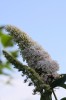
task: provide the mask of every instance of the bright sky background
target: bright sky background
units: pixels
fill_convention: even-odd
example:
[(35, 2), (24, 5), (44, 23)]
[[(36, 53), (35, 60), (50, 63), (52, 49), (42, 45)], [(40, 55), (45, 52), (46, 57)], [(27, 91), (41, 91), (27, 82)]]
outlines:
[[(29, 34), (32, 38), (38, 42), (47, 50), (54, 60), (57, 60), (60, 66), (60, 71), (58, 72), (62, 73), (66, 73), (66, 0), (0, 0), (0, 23), (1, 25), (6, 24), (11, 24), (17, 26)], [(16, 94), (20, 94), (21, 93), (17, 91), (19, 90), (15, 88), (16, 89), (11, 91), (15, 91), (15, 92), (16, 97), (17, 97), (16, 99), (13, 99), (13, 95), (14, 93), (13, 94), (10, 90), (10, 94), (11, 92), (12, 94), (10, 98), (6, 97), (8, 96), (6, 95), (5, 99), (3, 99), (2, 95), (0, 100), (6, 100), (6, 99), (8, 100), (12, 99), (12, 100), (29, 100), (29, 99), (32, 100), (32, 99), (35, 100), (39, 100), (39, 96), (37, 96), (34, 98), (32, 97), (30, 98), (30, 96), (31, 95), (27, 95), (28, 96), (28, 99), (25, 99), (27, 97), (25, 97), (24, 96), (26, 96), (27, 93), (23, 94), (23, 96), (22, 95), (19, 96), (21, 96), (24, 97), (24, 98), (22, 99), (18, 99), (18, 98), (19, 95), (17, 95)], [(27, 90), (25, 91), (29, 90), (28, 91), (30, 90), (30, 94), (32, 90), (27, 87), (24, 90), (24, 87), (22, 91)], [(1, 85), (0, 87), (1, 89), (4, 93), (5, 95), (5, 92), (4, 91), (8, 88), (1, 88)], [(18, 83), (19, 85), (20, 81), (20, 79)], [(16, 93), (17, 92), (19, 93)], [(1, 92), (0, 94), (1, 95)]]

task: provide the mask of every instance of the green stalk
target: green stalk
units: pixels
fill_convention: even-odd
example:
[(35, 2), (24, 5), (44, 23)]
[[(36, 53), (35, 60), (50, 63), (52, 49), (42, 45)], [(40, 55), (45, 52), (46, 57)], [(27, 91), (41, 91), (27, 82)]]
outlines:
[(47, 91), (49, 92), (41, 93), (41, 97), (40, 100), (52, 100), (51, 94), (53, 93), (51, 91)]

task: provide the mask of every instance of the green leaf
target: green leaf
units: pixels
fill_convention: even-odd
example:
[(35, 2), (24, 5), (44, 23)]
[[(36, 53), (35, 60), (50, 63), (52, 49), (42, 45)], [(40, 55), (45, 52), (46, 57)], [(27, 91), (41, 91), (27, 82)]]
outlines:
[(1, 30), (0, 31), (0, 39), (2, 35), (3, 34)]
[(6, 34), (3, 34), (1, 31), (0, 34), (2, 44), (4, 47), (13, 46), (13, 42), (12, 37)]
[(11, 66), (10, 67), (11, 64), (7, 61), (4, 65), (3, 63), (4, 68), (8, 69), (9, 70), (13, 70)]
[(64, 85), (61, 85), (61, 87), (66, 89), (66, 84), (62, 84)]
[(51, 87), (54, 88), (58, 86), (62, 87), (63, 86), (65, 81), (66, 81), (66, 74), (62, 74), (59, 76), (61, 77), (52, 82)]
[(0, 69), (1, 71), (4, 67), (4, 66), (1, 60), (0, 61)]
[(11, 56), (18, 57), (18, 50), (15, 51), (9, 52), (13, 55)]
[(11, 67), (9, 62), (8, 61), (4, 63), (1, 61), (0, 64), (0, 72), (2, 72), (4, 68), (5, 69), (12, 70), (12, 67)]
[(66, 100), (66, 97), (65, 97), (60, 100)]

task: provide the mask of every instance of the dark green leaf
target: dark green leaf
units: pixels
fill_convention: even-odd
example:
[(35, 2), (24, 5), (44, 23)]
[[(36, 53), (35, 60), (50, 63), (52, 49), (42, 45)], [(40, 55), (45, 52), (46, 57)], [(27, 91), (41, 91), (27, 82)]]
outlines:
[(66, 89), (66, 84), (62, 84), (61, 87)]
[(53, 82), (51, 85), (52, 88), (54, 88), (58, 86), (62, 87), (62, 86), (66, 80), (66, 74), (64, 74), (60, 75), (60, 78), (59, 78), (54, 81)]
[(66, 100), (66, 97), (65, 97), (60, 100)]

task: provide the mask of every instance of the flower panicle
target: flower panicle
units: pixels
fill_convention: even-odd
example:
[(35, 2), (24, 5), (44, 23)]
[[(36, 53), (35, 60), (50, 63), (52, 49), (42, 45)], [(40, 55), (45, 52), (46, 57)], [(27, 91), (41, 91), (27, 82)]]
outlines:
[(33, 38), (31, 38), (24, 32), (14, 26), (8, 25), (7, 24), (4, 28), (6, 31), (10, 33), (10, 35), (12, 35), (14, 39), (14, 41), (18, 43), (19, 48), (20, 48), (23, 59), (26, 60), (26, 61), (28, 65), (29, 66), (35, 69), (42, 69), (43, 73), (48, 74), (54, 74), (54, 76), (57, 71), (58, 71), (59, 67), (58, 63), (56, 61), (52, 60), (51, 56), (47, 53), (49, 52), (47, 52), (36, 42), (31, 39)]

